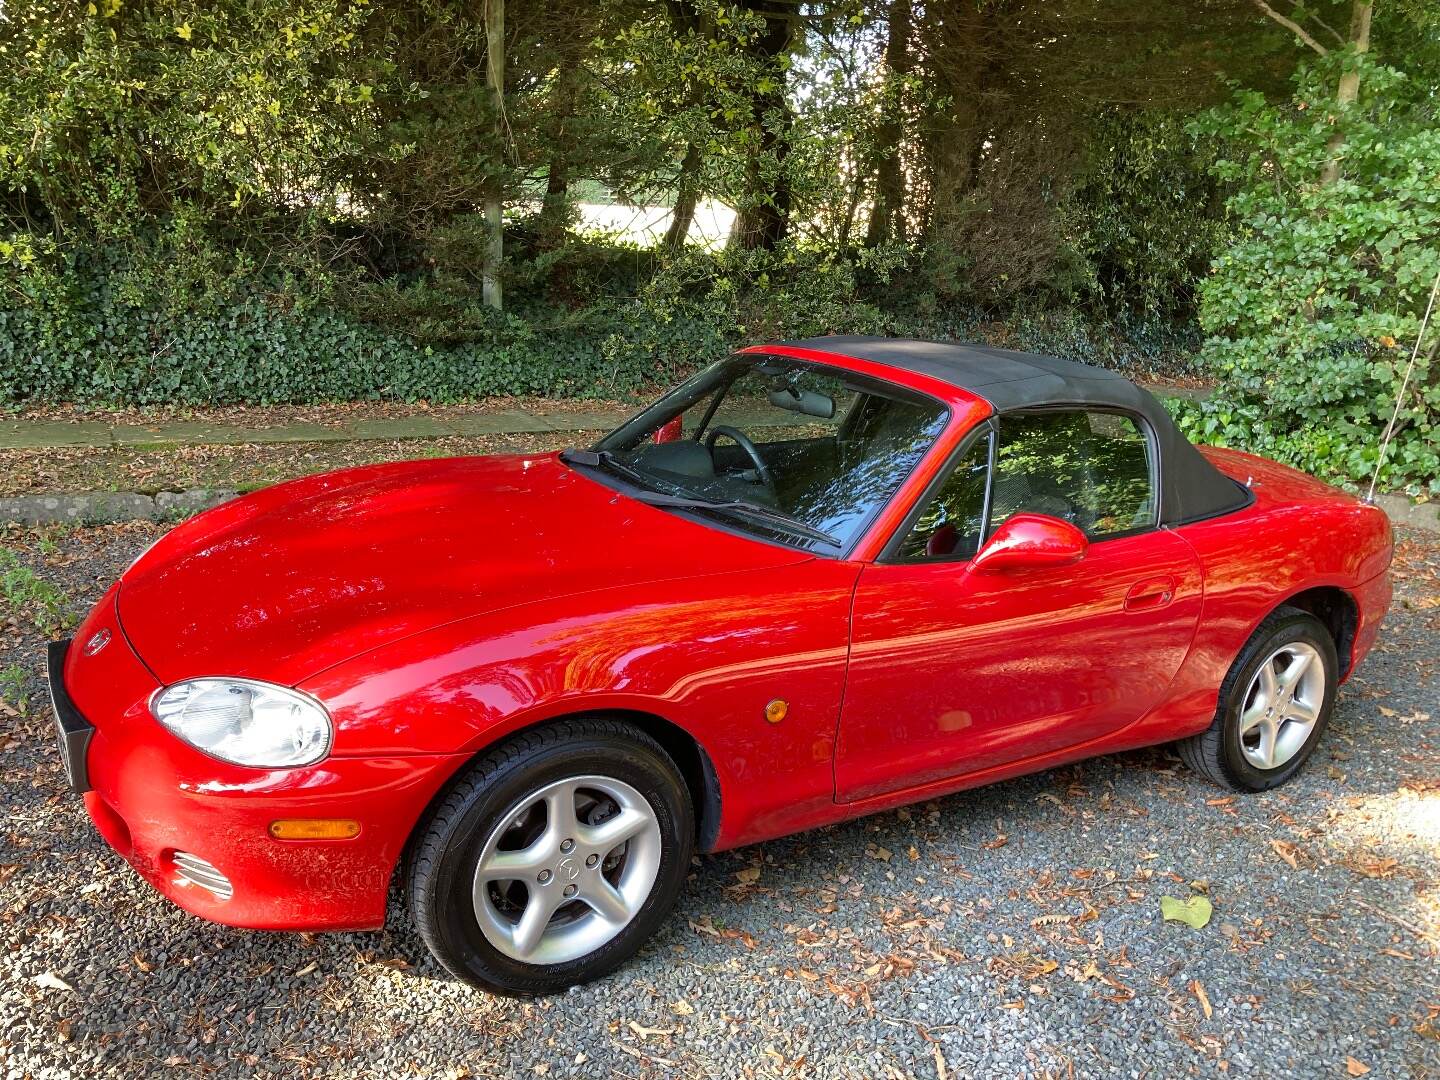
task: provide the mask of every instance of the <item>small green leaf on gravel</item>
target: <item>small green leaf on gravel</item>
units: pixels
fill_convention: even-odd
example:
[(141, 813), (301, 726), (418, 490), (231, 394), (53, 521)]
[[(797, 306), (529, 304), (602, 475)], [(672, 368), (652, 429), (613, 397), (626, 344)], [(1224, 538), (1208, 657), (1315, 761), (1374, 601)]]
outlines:
[(1191, 896), (1188, 900), (1182, 901), (1168, 895), (1161, 897), (1160, 903), (1162, 916), (1165, 921), (1177, 921), (1185, 923), (1195, 929), (1200, 929), (1207, 925), (1211, 917), (1213, 909), (1210, 901), (1207, 897), (1200, 895)]

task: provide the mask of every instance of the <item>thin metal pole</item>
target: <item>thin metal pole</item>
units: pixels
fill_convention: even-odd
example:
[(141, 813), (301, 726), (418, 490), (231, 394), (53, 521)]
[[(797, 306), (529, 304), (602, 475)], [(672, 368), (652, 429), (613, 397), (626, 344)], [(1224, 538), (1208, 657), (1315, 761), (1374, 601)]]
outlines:
[(1396, 397), (1395, 405), (1384, 435), (1366, 498), (1366, 502), (1373, 502), (1377, 483), (1409, 384), (1437, 297), (1440, 292), (1440, 272), (1438, 272), (1429, 299), (1401, 385)]

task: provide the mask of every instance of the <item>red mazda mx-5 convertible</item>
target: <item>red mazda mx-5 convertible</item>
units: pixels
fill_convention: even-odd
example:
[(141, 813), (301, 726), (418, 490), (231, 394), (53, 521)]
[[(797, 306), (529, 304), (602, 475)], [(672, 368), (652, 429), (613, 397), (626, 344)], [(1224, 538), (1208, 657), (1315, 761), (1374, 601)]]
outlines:
[(51, 645), (50, 680), (67, 774), (101, 833), (155, 888), (191, 913), (241, 927), (300, 930), (379, 928), (397, 867), (419, 933), (446, 968), (479, 987), (516, 994), (547, 992), (598, 976), (633, 955), (675, 904), (694, 852), (725, 849), (1103, 753), (1175, 740), (1192, 768), (1229, 788), (1258, 792), (1286, 781), (1315, 749), (1343, 681), (1371, 648), (1390, 597), (1391, 530), (1381, 511), (1292, 470), (1250, 455), (1193, 448), (1152, 396), (1119, 376), (1069, 361), (982, 348), (874, 338), (832, 337), (749, 348), (701, 371), (587, 450), (368, 466), (281, 484), (204, 513), (168, 533), (125, 572), (69, 641)]

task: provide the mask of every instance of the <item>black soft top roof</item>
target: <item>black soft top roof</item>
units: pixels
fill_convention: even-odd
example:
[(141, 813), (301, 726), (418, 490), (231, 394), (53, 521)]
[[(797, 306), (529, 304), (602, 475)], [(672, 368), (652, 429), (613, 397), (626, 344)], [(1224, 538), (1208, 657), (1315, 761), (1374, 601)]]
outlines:
[(1154, 434), (1159, 460), (1160, 524), (1174, 525), (1222, 514), (1248, 505), (1252, 497), (1244, 487), (1223, 474), (1193, 447), (1153, 395), (1121, 376), (1107, 370), (1058, 358), (974, 345), (941, 344), (910, 339), (857, 336), (831, 336), (778, 343), (784, 346), (863, 359), (931, 377), (966, 391), (988, 402), (996, 413), (1069, 405), (1092, 406), (1139, 415)]

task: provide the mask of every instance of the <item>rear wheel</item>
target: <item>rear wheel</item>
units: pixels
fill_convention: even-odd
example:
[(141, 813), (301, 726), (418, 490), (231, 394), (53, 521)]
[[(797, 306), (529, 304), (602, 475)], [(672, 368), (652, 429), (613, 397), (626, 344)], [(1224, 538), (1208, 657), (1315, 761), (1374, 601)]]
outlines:
[(1317, 744), (1333, 710), (1339, 667), (1335, 644), (1327, 629), (1315, 616), (1296, 608), (1282, 607), (1266, 619), (1241, 651), (1223, 683), (1216, 715), (1210, 729), (1178, 744), (1182, 759), (1195, 771), (1224, 786), (1241, 791), (1264, 791), (1279, 785), (1298, 772)]
[(446, 796), (417, 839), (409, 872), (410, 905), (421, 936), (439, 961), (459, 978), (490, 991), (515, 995), (549, 993), (599, 977), (633, 956), (669, 912), (683, 884), (693, 847), (693, 813), (687, 789), (672, 760), (654, 740), (620, 722), (596, 718), (566, 721), (518, 736), (481, 758)]

